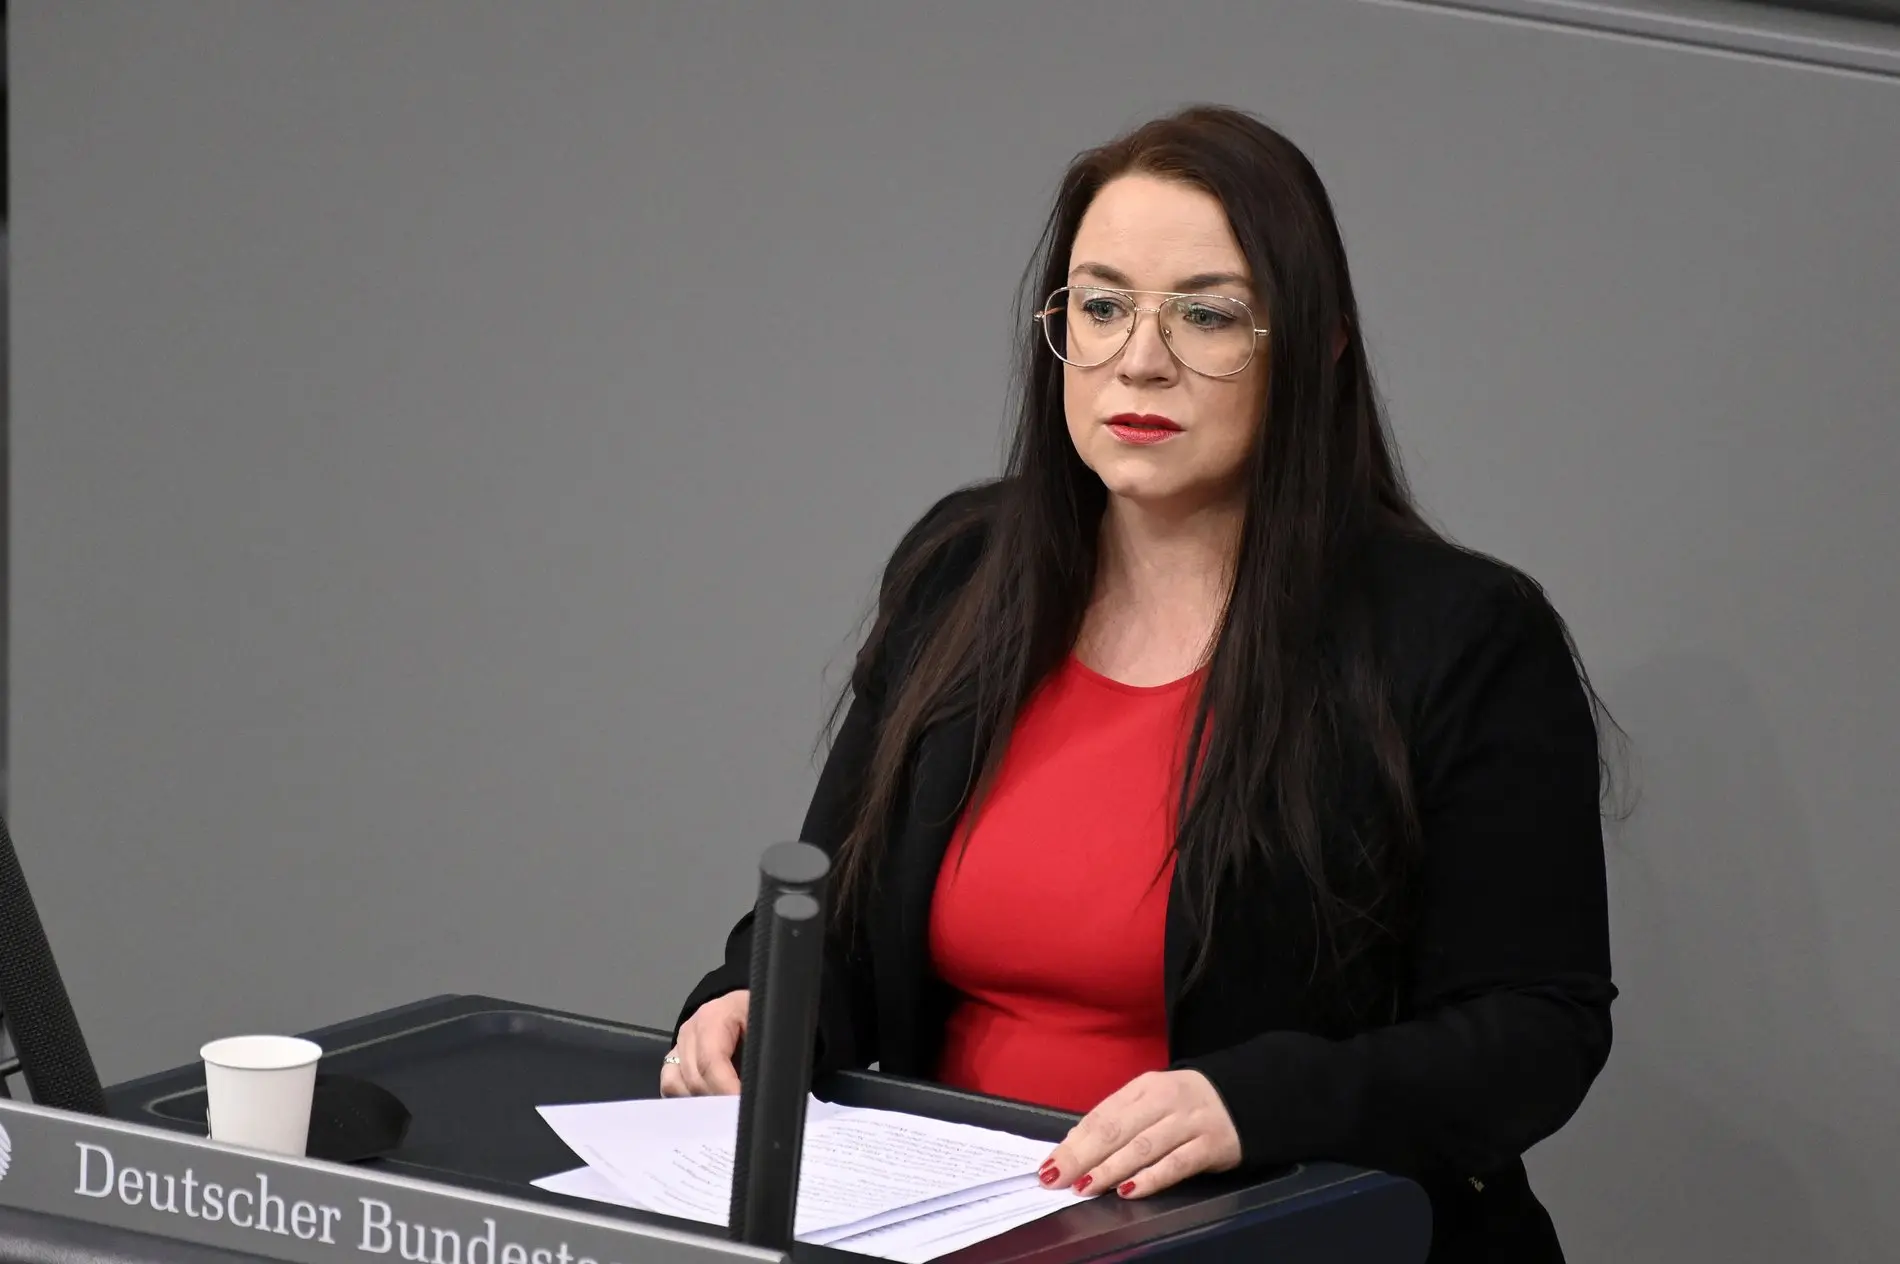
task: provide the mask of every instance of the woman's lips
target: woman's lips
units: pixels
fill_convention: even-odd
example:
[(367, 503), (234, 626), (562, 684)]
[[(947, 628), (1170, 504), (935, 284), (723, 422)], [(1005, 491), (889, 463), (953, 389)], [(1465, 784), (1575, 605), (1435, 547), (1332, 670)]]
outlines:
[(1163, 442), (1182, 433), (1182, 427), (1165, 416), (1151, 415), (1121, 414), (1110, 419), (1106, 424), (1111, 433), (1121, 442), (1141, 446), (1151, 445)]

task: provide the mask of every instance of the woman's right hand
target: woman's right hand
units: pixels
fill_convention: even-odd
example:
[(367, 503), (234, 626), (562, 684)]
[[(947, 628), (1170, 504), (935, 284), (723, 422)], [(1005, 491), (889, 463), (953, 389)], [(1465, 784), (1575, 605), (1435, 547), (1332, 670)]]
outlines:
[(676, 1046), (669, 1056), (678, 1058), (663, 1064), (660, 1085), (661, 1097), (737, 1094), (741, 1086), (734, 1058), (746, 1028), (749, 1006), (749, 991), (740, 989), (712, 999), (695, 1011), (679, 1029)]

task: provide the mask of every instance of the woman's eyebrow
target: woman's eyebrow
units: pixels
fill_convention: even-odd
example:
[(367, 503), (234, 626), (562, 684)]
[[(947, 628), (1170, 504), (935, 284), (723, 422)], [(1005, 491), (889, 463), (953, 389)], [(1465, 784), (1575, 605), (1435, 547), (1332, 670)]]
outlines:
[[(1196, 274), (1182, 279), (1176, 284), (1176, 292), (1196, 292), (1225, 284), (1249, 287), (1250, 281), (1244, 274), (1228, 271), (1213, 271)], [(1094, 262), (1083, 262), (1072, 269), (1070, 275), (1072, 280), (1079, 274), (1087, 274), (1114, 286), (1130, 289), (1136, 288), (1130, 278), (1119, 270), (1108, 265)]]

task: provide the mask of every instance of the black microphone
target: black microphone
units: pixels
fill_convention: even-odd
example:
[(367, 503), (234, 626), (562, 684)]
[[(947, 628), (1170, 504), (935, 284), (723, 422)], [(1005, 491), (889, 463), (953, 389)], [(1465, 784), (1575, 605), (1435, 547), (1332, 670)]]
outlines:
[(751, 1245), (787, 1251), (793, 1243), (797, 1192), (807, 1100), (812, 1074), (824, 944), (824, 883), (830, 859), (817, 847), (797, 842), (776, 844), (766, 850), (760, 862), (761, 881), (752, 926), (752, 955), (747, 1026), (741, 1057), (741, 1083), (729, 1220), (730, 1236)]

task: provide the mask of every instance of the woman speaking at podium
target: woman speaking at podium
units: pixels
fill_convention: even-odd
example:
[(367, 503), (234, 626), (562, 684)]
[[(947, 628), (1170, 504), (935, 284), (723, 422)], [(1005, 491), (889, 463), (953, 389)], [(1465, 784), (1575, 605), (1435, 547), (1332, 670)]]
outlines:
[[(1416, 1178), (1434, 1204), (1434, 1260), (1561, 1260), (1553, 1224), (1528, 1185), (1521, 1155), (1569, 1120), (1608, 1057), (1612, 1002), (1601, 823), (1599, 713), (1560, 619), (1531, 578), (1435, 534), (1408, 498), (1370, 374), (1341, 236), (1320, 178), (1295, 145), (1245, 113), (1204, 106), (1154, 121), (1077, 159), (1064, 176), (1031, 277), (1021, 343), (1021, 417), (1003, 478), (949, 495), (920, 518), (895, 551), (800, 838), (832, 853), (834, 912), (819, 1026), (819, 1068), (868, 1066), (1085, 1114), (1043, 1170), (1048, 1185), (1127, 1198), (1147, 1195), (1197, 1173), (1329, 1158)], [(741, 921), (718, 968), (688, 998), (660, 1088), (669, 1095), (736, 1092), (733, 1056), (747, 1015), (748, 921)]]

